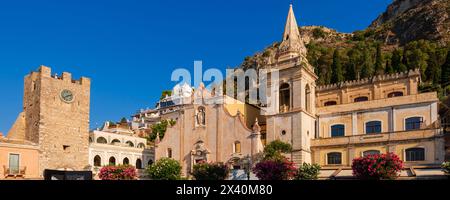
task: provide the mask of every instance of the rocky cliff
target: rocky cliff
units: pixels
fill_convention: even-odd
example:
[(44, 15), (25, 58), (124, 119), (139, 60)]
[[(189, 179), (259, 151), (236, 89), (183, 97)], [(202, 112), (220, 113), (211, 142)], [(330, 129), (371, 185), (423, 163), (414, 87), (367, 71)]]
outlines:
[(369, 28), (375, 31), (374, 38), (375, 39), (383, 41), (387, 44), (398, 44), (403, 45), (409, 42), (421, 39), (435, 41), (444, 44), (448, 43), (450, 40), (450, 21), (449, 17), (450, 9), (450, 0), (395, 0), (392, 4), (388, 6), (387, 10), (383, 13), (375, 20), (373, 22)]

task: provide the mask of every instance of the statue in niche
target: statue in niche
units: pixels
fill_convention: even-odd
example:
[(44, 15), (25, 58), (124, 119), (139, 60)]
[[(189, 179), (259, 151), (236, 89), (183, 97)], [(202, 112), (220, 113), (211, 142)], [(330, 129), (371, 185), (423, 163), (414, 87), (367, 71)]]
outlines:
[(198, 111), (196, 115), (196, 121), (198, 126), (205, 126), (206, 124), (206, 116), (205, 109), (204, 107), (200, 107), (199, 106)]

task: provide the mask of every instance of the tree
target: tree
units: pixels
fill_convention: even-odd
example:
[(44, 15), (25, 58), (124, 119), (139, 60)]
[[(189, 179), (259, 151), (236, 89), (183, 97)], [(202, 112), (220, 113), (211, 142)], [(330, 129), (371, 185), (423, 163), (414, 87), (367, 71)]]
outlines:
[(402, 58), (402, 53), (400, 49), (395, 49), (392, 54), (391, 61), (391, 65), (394, 71), (397, 72), (403, 72), (407, 70), (406, 65), (403, 63)]
[(345, 76), (346, 80), (353, 80), (358, 79), (359, 75), (359, 67), (361, 63), (361, 54), (360, 50), (356, 48), (353, 48), (348, 51), (347, 55), (349, 59), (349, 61), (346, 66), (347, 66)]
[(376, 49), (376, 53), (375, 70), (375, 75), (379, 75), (383, 74), (383, 61), (384, 63), (382, 54), (381, 45), (379, 44), (378, 43)]
[(409, 69), (410, 68), (408, 62), (408, 51), (405, 47), (403, 50), (402, 63), (406, 68), (407, 69), (403, 71), (405, 71)]
[(426, 76), (429, 78), (427, 79), (433, 83), (433, 85), (437, 85), (440, 83), (441, 69), (439, 66), (436, 53), (434, 52), (433, 52), (429, 54), (429, 56), (428, 65), (426, 71)]
[(395, 72), (395, 71), (389, 59), (386, 59), (386, 62), (385, 73), (390, 74), (396, 73)]
[(164, 138), (166, 132), (168, 127), (170, 126), (174, 126), (176, 123), (176, 121), (171, 119), (172, 120), (163, 120), (160, 122), (151, 126), (152, 133), (150, 134), (148, 139), (152, 142), (154, 142), (156, 138), (158, 133), (159, 133), (160, 139)]
[(121, 124), (125, 124), (129, 122), (128, 121), (125, 117), (123, 117), (120, 122)]
[(165, 98), (167, 97), (165, 96), (171, 96), (172, 95), (172, 91), (170, 90), (166, 90), (162, 92), (160, 99), (161, 100)]
[(168, 158), (163, 158), (159, 160), (155, 163), (156, 164), (150, 165), (147, 169), (147, 173), (151, 179), (156, 180), (180, 180), (181, 178), (181, 172), (182, 168), (179, 162), (175, 160)]
[(284, 141), (278, 140), (274, 140), (265, 147), (264, 152), (264, 159), (266, 160), (270, 160), (275, 159), (284, 158), (283, 153), (289, 153), (292, 151), (292, 147), (291, 144), (283, 142)]
[(372, 76), (373, 74), (374, 68), (371, 53), (369, 48), (365, 48), (367, 49), (364, 49), (363, 54), (364, 61), (363, 66), (361, 70), (361, 78), (367, 78)]
[(447, 55), (446, 60), (444, 64), (441, 68), (441, 83), (443, 87), (450, 85), (450, 50), (449, 48)]
[(428, 80), (428, 78), (425, 73), (427, 67), (427, 63), (426, 60), (428, 59), (428, 55), (420, 50), (421, 49), (414, 49), (410, 55), (409, 55), (408, 59), (409, 67), (408, 65), (409, 69), (410, 70), (419, 68), (421, 72), (422, 78), (424, 80)]
[(340, 55), (338, 50), (337, 48), (334, 52), (333, 56), (332, 73), (332, 78), (331, 82), (334, 83), (338, 83), (344, 81), (343, 69)]

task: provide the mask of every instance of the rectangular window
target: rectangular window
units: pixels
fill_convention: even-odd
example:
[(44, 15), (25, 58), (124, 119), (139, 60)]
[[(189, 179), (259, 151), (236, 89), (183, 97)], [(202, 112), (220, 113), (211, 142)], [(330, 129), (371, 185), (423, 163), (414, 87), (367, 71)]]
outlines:
[(406, 131), (413, 130), (418, 130), (420, 129), (422, 124), (423, 124), (423, 118), (421, 117), (412, 117), (405, 120), (405, 129)]
[(327, 164), (330, 165), (341, 165), (342, 163), (342, 153), (340, 153), (334, 152), (336, 153), (331, 153), (327, 154)]
[(341, 137), (345, 136), (345, 126), (343, 125), (333, 125), (331, 128), (331, 137)]
[(9, 173), (12, 174), (18, 174), (19, 172), (19, 164), (20, 156), (17, 154), (10, 154), (9, 157)]
[(372, 122), (367, 122), (366, 125), (366, 134), (370, 134), (381, 133), (382, 129), (381, 131), (381, 121), (370, 121)]
[(405, 151), (406, 155), (406, 161), (425, 161), (425, 149), (421, 148), (411, 148), (413, 149), (408, 149)]

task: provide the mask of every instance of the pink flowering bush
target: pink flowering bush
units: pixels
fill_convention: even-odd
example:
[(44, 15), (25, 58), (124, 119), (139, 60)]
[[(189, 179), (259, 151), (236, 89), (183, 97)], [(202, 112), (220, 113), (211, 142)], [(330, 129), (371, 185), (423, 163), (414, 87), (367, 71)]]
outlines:
[(136, 168), (132, 166), (128, 165), (121, 165), (117, 166), (106, 166), (101, 169), (99, 174), (99, 178), (102, 180), (134, 180), (138, 177), (137, 176)]
[(253, 168), (253, 172), (259, 179), (260, 180), (291, 180), (295, 177), (297, 173), (297, 169), (295, 168), (294, 163), (289, 161), (286, 159), (272, 159), (270, 160), (266, 160), (259, 163)]
[(370, 155), (363, 157), (354, 159), (352, 164), (353, 174), (357, 177), (361, 179), (396, 179), (401, 171), (403, 167), (403, 161), (399, 159), (399, 157), (393, 153), (386, 153), (388, 154), (374, 155)]

